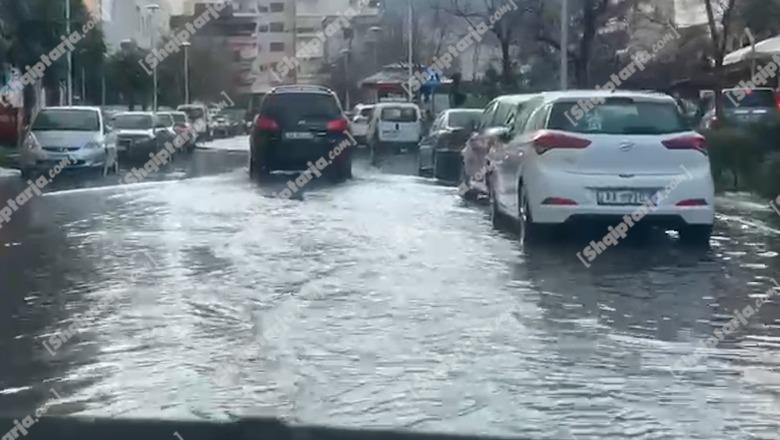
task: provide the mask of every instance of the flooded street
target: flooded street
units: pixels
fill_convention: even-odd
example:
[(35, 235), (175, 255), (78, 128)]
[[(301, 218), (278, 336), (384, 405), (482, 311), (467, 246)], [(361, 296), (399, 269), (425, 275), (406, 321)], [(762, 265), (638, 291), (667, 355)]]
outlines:
[[(780, 275), (780, 218), (770, 208), (741, 194), (721, 196), (712, 250), (698, 250), (680, 246), (674, 237), (658, 234), (608, 250), (588, 270), (574, 255), (587, 243), (575, 241), (547, 243), (524, 249), (512, 234), (493, 229), (487, 208), (462, 201), (456, 189), (411, 175), (417, 164), (411, 155), (396, 156), (382, 171), (369, 166), (366, 157), (356, 158), (354, 179), (342, 184), (312, 182), (293, 201), (274, 197), (290, 177), (278, 176), (257, 184), (247, 177), (246, 137), (214, 142), (139, 185), (116, 185), (116, 176), (83, 182), (63, 176), (0, 229), (0, 352), (0, 413), (25, 414), (46, 403), (52, 387), (63, 397), (51, 406), (51, 414), (115, 417), (220, 420), (251, 416), (279, 417), (292, 423), (559, 439), (778, 439), (780, 422), (780, 297), (766, 293)], [(765, 296), (769, 300), (722, 342), (684, 369), (674, 367), (746, 306)], [(5, 186), (4, 198), (17, 193)]]

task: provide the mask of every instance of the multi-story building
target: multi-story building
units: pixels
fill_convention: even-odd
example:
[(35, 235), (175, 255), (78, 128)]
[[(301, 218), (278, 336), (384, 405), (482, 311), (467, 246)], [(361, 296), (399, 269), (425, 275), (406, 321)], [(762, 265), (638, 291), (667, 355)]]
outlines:
[[(366, 6), (362, 6), (367, 2), (360, 0), (298, 0), (296, 8), (296, 44), (299, 62), (298, 73), (298, 82), (326, 84), (330, 79), (329, 70), (333, 68), (334, 63), (343, 62), (347, 49), (352, 59), (362, 59), (373, 60), (375, 51), (371, 44), (376, 44), (376, 37), (370, 29), (380, 24), (382, 7), (379, 0), (368, 1)], [(350, 25), (346, 30), (343, 26), (332, 35), (326, 34), (327, 39), (324, 44), (316, 44), (319, 35), (332, 23), (338, 23), (350, 8), (357, 13), (350, 20)], [(315, 50), (300, 51), (304, 47)]]
[[(130, 40), (140, 47), (147, 49), (151, 47), (153, 35), (161, 36), (169, 33), (169, 22), (172, 11), (172, 0), (85, 0), (85, 4), (94, 16), (100, 14), (104, 36), (109, 51), (114, 51), (120, 49), (122, 42)], [(149, 5), (158, 5), (159, 9), (149, 9)]]

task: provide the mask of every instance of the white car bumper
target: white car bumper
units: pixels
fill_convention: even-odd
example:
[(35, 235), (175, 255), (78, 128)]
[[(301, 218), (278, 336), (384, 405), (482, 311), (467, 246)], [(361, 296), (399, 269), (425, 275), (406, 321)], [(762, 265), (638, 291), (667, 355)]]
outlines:
[[(686, 174), (681, 170), (679, 175), (639, 175), (631, 177), (623, 177), (612, 175), (591, 175), (549, 170), (538, 170), (524, 178), (532, 216), (536, 223), (558, 224), (577, 219), (617, 218), (644, 212), (643, 218), (649, 222), (675, 223), (680, 220), (686, 224), (697, 225), (711, 225), (714, 221), (714, 187), (709, 168), (688, 169)], [(610, 205), (598, 204), (597, 192), (610, 189), (647, 190), (658, 190), (655, 205), (646, 207), (646, 211), (641, 210), (638, 205)], [(704, 200), (707, 204), (694, 206), (676, 206), (680, 201), (695, 199)], [(577, 205), (559, 204), (551, 198), (568, 199)]]

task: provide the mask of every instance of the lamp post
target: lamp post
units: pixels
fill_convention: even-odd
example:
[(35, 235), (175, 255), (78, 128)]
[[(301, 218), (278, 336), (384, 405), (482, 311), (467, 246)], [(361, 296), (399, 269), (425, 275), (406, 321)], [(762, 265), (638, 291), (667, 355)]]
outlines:
[(188, 54), (191, 43), (186, 41), (181, 44), (184, 49), (184, 72), (185, 94), (185, 104), (189, 104), (190, 102), (189, 74), (189, 54)]
[(409, 102), (413, 102), (414, 98), (414, 93), (412, 89), (413, 69), (413, 59), (414, 29), (413, 10), (412, 1), (408, 0), (408, 25), (409, 29), (408, 46), (408, 81), (407, 88), (409, 96), (408, 95)]
[[(73, 106), (72, 97), (72, 91), (73, 87), (72, 76), (73, 65), (72, 52), (67, 50), (67, 70), (68, 68), (67, 77), (67, 106)], [(65, 15), (66, 26), (65, 37), (70, 36), (71, 32), (71, 11), (70, 0), (65, 0)]]
[[(151, 51), (154, 51), (156, 47), (156, 21), (155, 19), (156, 15), (156, 11), (160, 9), (160, 6), (157, 4), (151, 4), (146, 6), (146, 9), (150, 11), (152, 19), (151, 22), (152, 27), (151, 32)], [(157, 113), (158, 107), (158, 73), (157, 64), (153, 69), (153, 112)]]
[(374, 35), (374, 56), (375, 68), (377, 71), (380, 69), (379, 62), (378, 50), (379, 46), (379, 35), (382, 31), (382, 28), (379, 26), (372, 26), (369, 30), (370, 33)]
[(568, 27), (569, 23), (568, 0), (562, 0), (561, 9), (561, 40), (560, 45), (561, 59), (560, 63), (561, 77), (561, 90), (567, 90), (568, 86)]
[(345, 108), (351, 109), (350, 94), (349, 64), (349, 60), (351, 52), (351, 50), (345, 47), (341, 52), (344, 58), (345, 80)]

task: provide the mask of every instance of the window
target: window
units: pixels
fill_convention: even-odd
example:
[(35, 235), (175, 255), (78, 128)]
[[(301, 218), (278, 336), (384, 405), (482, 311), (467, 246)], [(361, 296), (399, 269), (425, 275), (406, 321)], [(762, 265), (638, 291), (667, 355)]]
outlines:
[(257, 28), (257, 32), (262, 33), (264, 33), (268, 32), (269, 28), (270, 27), (266, 24), (260, 24)]
[(269, 10), (268, 6), (258, 4), (257, 7), (257, 11), (260, 12), (269, 12)]
[(479, 122), (480, 114), (479, 112), (467, 111), (455, 111), (450, 113), (448, 121), (446, 125), (450, 127), (457, 128), (465, 128), (471, 130)]
[(114, 118), (112, 126), (117, 129), (149, 129), (153, 128), (153, 119), (151, 115), (119, 115)]
[(297, 93), (270, 95), (263, 101), (261, 113), (275, 119), (282, 127), (287, 129), (296, 127), (300, 120), (315, 121), (327, 121), (341, 117), (341, 110), (336, 99), (332, 96), (327, 94)]
[(530, 131), (539, 130), (545, 128), (545, 124), (547, 119), (547, 115), (551, 106), (549, 104), (538, 109), (533, 113), (528, 122), (526, 126), (525, 131)]
[(406, 107), (387, 107), (382, 109), (381, 116), (381, 120), (391, 122), (416, 122), (418, 117), (416, 108)]
[(605, 103), (598, 105), (578, 120), (572, 119), (568, 113), (576, 102), (561, 102), (554, 104), (549, 118), (548, 127), (552, 129), (583, 133), (648, 135), (672, 133), (686, 131), (685, 125), (674, 102), (662, 102), (636, 101), (631, 98), (618, 98), (607, 98)]
[(278, 2), (273, 2), (275, 3), (270, 3), (270, 12), (283, 12), (284, 10), (284, 3)]
[(511, 114), (515, 107), (505, 102), (499, 102), (495, 113), (493, 118), (491, 122), (491, 127), (496, 127), (505, 126)]
[(284, 32), (285, 28), (284, 23), (282, 22), (272, 22), (274, 23), (270, 23), (270, 32)]
[(270, 51), (273, 52), (284, 52), (285, 50), (285, 44), (282, 42), (274, 42), (270, 43)]
[(515, 123), (513, 132), (518, 134), (527, 131), (528, 127), (527, 127), (529, 119), (533, 113), (539, 106), (543, 101), (540, 99), (534, 99), (529, 101), (518, 106), (517, 115), (515, 119)]
[(496, 108), (498, 102), (494, 101), (488, 105), (482, 115), (480, 119), (480, 123), (479, 128), (480, 131), (490, 127), (490, 123)]

